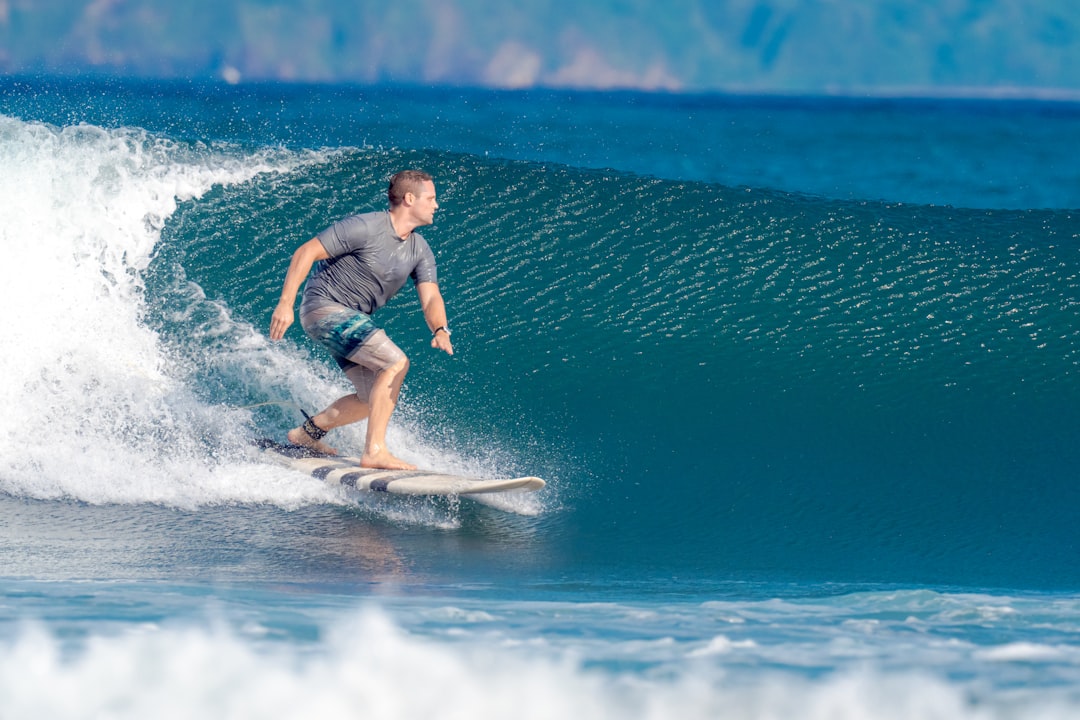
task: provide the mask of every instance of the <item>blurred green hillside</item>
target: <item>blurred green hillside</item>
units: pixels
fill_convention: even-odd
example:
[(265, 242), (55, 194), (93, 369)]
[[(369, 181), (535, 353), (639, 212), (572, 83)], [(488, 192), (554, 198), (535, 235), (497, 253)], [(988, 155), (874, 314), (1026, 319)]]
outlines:
[(394, 83), (515, 87), (631, 88), (698, 91), (831, 92), (949, 88), (1031, 88), (1080, 90), (1080, 2), (1073, 0), (680, 0), (552, 0), (511, 4), (461, 0), (414, 0), (405, 4), (365, 0), (189, 0), (0, 0), (0, 72), (7, 74), (111, 75), (318, 82)]

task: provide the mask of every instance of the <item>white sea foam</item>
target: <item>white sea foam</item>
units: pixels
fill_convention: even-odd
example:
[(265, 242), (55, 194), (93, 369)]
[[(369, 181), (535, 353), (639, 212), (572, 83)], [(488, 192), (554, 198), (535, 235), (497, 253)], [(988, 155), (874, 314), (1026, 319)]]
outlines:
[(441, 641), (407, 632), (379, 609), (347, 612), (317, 645), (274, 643), (250, 628), (241, 631), (213, 623), (181, 626), (138, 625), (121, 632), (94, 635), (74, 648), (41, 626), (33, 626), (0, 643), (0, 705), (6, 720), (102, 717), (121, 718), (364, 718), (368, 720), (407, 718), (651, 718), (827, 719), (941, 720), (1074, 717), (1076, 709), (1061, 692), (973, 696), (971, 688), (913, 669), (895, 672), (872, 669), (826, 673), (821, 677), (765, 671), (748, 676), (730, 674), (725, 654), (681, 664), (657, 675), (586, 665), (562, 644), (496, 644), (463, 636)]
[(69, 496), (92, 502), (143, 501), (188, 504), (221, 495), (221, 478), (196, 450), (201, 438), (214, 429), (212, 413), (195, 401), (176, 379), (155, 334), (143, 324), (143, 271), (148, 267), (164, 222), (182, 200), (198, 197), (215, 185), (241, 182), (264, 172), (288, 170), (295, 158), (247, 155), (204, 147), (189, 148), (133, 129), (108, 130), (86, 125), (63, 128), (0, 117), (0, 198), (0, 238), (8, 267), (0, 295), (5, 311), (4, 342), (0, 351), (0, 406), (0, 489), (37, 497)]

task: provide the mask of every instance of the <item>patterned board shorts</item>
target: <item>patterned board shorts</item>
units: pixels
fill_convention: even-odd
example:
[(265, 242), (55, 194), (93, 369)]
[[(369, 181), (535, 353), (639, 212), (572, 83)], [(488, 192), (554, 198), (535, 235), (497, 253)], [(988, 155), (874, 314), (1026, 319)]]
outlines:
[(358, 396), (365, 400), (369, 397), (371, 389), (378, 374), (405, 359), (405, 355), (382, 330), (376, 326), (369, 315), (341, 305), (329, 305), (301, 314), (300, 321), (305, 333), (329, 351), (356, 389)]

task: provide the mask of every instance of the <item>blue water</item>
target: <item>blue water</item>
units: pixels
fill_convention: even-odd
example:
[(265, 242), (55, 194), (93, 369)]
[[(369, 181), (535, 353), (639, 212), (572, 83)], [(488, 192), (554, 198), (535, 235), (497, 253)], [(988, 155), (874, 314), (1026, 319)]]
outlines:
[[(8, 78), (0, 86), (0, 234), (7, 255), (0, 393), (0, 702), (4, 717), (420, 717), (870, 717), (1072, 717), (1080, 710), (1080, 565), (1075, 561), (1080, 380), (1080, 170), (1069, 153), (1080, 126), (1080, 107), (1064, 102), (856, 100), (52, 81)], [(486, 475), (531, 473), (550, 480), (541, 494), (483, 501), (354, 495), (252, 459), (250, 439), (278, 435), (345, 388), (333, 363), (296, 331), (273, 345), (265, 334), (291, 250), (342, 214), (381, 208), (386, 177), (405, 166), (434, 174), (442, 208), (428, 230), (455, 332), (453, 359), (431, 352), (414, 293), (403, 291), (377, 318), (414, 360), (389, 439), (400, 455), (427, 467)], [(355, 453), (364, 428), (335, 431), (334, 442)]]

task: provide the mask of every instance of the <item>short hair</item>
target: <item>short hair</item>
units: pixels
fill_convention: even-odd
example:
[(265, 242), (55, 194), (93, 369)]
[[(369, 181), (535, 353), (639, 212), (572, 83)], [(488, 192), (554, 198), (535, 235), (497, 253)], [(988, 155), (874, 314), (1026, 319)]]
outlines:
[(391, 178), (387, 192), (388, 201), (391, 208), (399, 206), (404, 200), (405, 195), (410, 192), (418, 194), (423, 183), (433, 181), (432, 176), (425, 172), (417, 170), (405, 170), (397, 173)]

